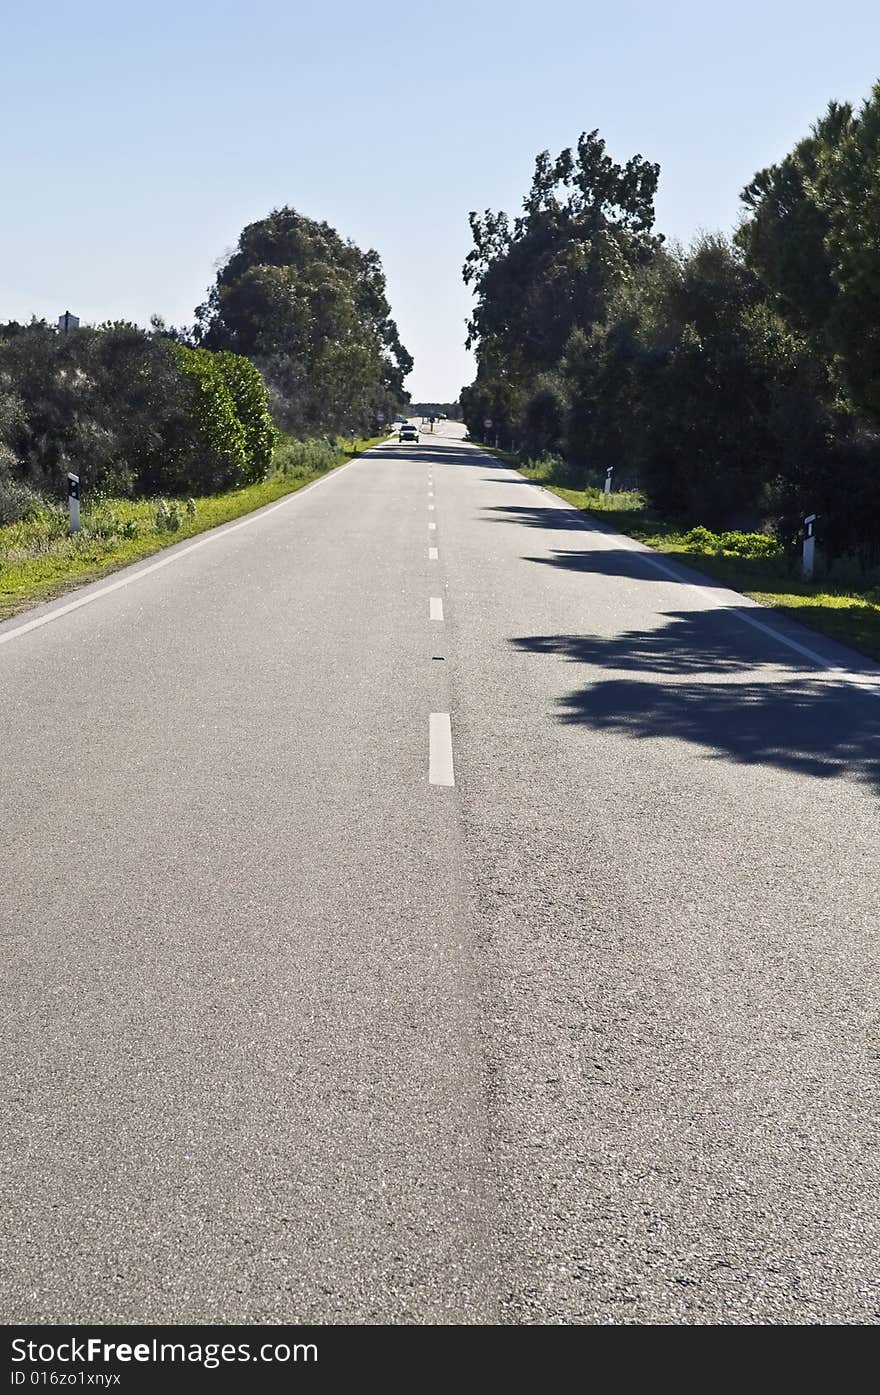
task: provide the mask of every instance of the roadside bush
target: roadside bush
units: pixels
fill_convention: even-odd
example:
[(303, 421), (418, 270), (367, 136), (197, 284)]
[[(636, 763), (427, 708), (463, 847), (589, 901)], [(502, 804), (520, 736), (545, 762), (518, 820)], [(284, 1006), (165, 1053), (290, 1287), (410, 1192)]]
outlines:
[(554, 453), (546, 453), (534, 458), (521, 451), (518, 455), (518, 467), (532, 479), (541, 482), (568, 483), (572, 473), (562, 456)]
[(776, 557), (782, 555), (782, 548), (777, 539), (762, 533), (750, 533), (739, 531), (729, 531), (719, 534), (703, 526), (699, 526), (690, 530), (684, 537), (684, 549), (690, 553), (701, 554), (729, 555), (752, 559)]
[(16, 462), (13, 453), (0, 443), (0, 527), (16, 523), (32, 514), (39, 506), (39, 496), (25, 484), (14, 478), (12, 472)]
[(137, 536), (138, 532), (137, 522), (132, 519), (121, 519), (113, 508), (99, 507), (83, 513), (82, 522), (82, 531), (89, 536), (106, 542), (115, 539), (131, 539)]
[(193, 487), (207, 494), (241, 486), (249, 481), (245, 430), (238, 418), (233, 397), (215, 355), (204, 349), (194, 349), (165, 341), (176, 362), (182, 376), (180, 400), (169, 427), (160, 487), (171, 493), (182, 494)]
[[(256, 367), (238, 355), (195, 350), (126, 322), (83, 328), (69, 336), (60, 336), (43, 323), (0, 326), (0, 448), (6, 448), (0, 475), (46, 498), (63, 499), (68, 468), (81, 474), (84, 497), (206, 493), (237, 487), (263, 479), (270, 468), (276, 435), (268, 410), (268, 392)], [(28, 500), (19, 489), (4, 486), (4, 515), (19, 517)]]
[(58, 505), (41, 503), (18, 521), (4, 527), (0, 555), (6, 559), (17, 554), (30, 556), (48, 553), (60, 542), (67, 542), (69, 522), (67, 510)]
[(526, 403), (523, 414), (523, 424), (524, 438), (522, 450), (529, 455), (542, 456), (559, 451), (563, 436), (568, 405), (562, 383), (553, 377), (545, 376), (540, 380), (536, 389)]
[(338, 459), (342, 446), (327, 438), (300, 440), (287, 437), (280, 441), (275, 454), (275, 467), (281, 474), (297, 478), (319, 473), (331, 467)]
[(155, 526), (158, 533), (179, 531), (183, 518), (179, 504), (175, 501), (169, 502), (164, 499), (160, 499), (157, 506), (155, 516)]
[(246, 482), (252, 483), (264, 479), (270, 468), (278, 434), (269, 413), (269, 393), (261, 374), (251, 361), (242, 356), (225, 350), (213, 356), (231, 396), (236, 414), (244, 433), (246, 457)]
[(694, 553), (709, 553), (718, 551), (720, 541), (719, 536), (703, 526), (699, 526), (690, 530), (683, 539), (683, 544), (686, 551)]
[(733, 531), (722, 533), (720, 540), (722, 553), (748, 558), (760, 558), (778, 556), (781, 552), (780, 544), (775, 538), (762, 533)]

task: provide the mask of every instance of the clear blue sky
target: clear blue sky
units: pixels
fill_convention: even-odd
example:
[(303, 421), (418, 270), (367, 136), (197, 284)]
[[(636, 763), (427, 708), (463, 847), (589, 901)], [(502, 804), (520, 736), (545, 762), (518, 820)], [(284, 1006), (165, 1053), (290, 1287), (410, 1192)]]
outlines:
[(518, 210), (537, 152), (572, 145), (582, 130), (598, 127), (616, 159), (638, 152), (661, 163), (658, 228), (685, 241), (700, 229), (733, 228), (740, 190), (756, 169), (783, 156), (833, 98), (861, 101), (880, 74), (880, 4), (875, 0), (742, 0), (724, 7), (704, 0), (620, 0), (595, 5), (587, 0), (449, 0), (445, 3), (264, 0), (41, 0), (3, 0), (0, 111), (3, 189), (0, 235), (0, 320), (73, 311), (88, 320), (126, 317), (145, 323), (153, 311), (186, 323), (243, 225), (285, 202), (332, 225), (382, 256), (394, 315), (417, 364), (408, 384), (416, 397), (452, 398), (473, 372), (463, 344), (469, 299), (459, 272), (469, 245), (468, 210), (489, 207)]

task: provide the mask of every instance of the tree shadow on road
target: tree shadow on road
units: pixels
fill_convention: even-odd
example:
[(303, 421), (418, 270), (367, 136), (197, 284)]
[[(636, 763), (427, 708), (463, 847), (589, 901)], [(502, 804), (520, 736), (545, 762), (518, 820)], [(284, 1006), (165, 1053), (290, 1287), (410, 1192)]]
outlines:
[[(555, 656), (585, 669), (602, 670), (558, 702), (558, 721), (584, 725), (598, 731), (616, 731), (636, 739), (673, 738), (702, 748), (713, 756), (747, 765), (762, 764), (823, 779), (844, 777), (871, 784), (880, 791), (880, 699), (819, 670), (793, 652), (781, 662), (779, 645), (758, 633), (740, 645), (715, 610), (666, 614), (656, 629), (631, 630), (612, 637), (567, 635), (522, 637), (511, 641), (521, 652)], [(638, 673), (645, 677), (605, 676)], [(773, 663), (772, 673), (762, 667)]]
[[(527, 478), (517, 476), (500, 480), (494, 475), (484, 476), (482, 482), (487, 482), (495, 484), (526, 485), (535, 488), (541, 487), (536, 482)], [(511, 468), (499, 464), (498, 471)], [(500, 508), (506, 506), (493, 506)]]
[(454, 445), (422, 435), (420, 444), (390, 442), (371, 448), (368, 459), (382, 459), (398, 463), (403, 468), (410, 470), (416, 465), (422, 464), (451, 465), (486, 469), (486, 462), (473, 449)]
[[(605, 545), (583, 551), (553, 550), (550, 555), (526, 557), (526, 561), (569, 571), (641, 581), (668, 582), (700, 587), (721, 585), (735, 591), (755, 592), (778, 600), (778, 607), (769, 611), (766, 619), (781, 632), (789, 632), (814, 649), (828, 640), (848, 647), (848, 652), (837, 657), (848, 669), (877, 673), (877, 663), (869, 656), (880, 655), (880, 610), (860, 594), (840, 595), (836, 605), (830, 606), (820, 600), (810, 603), (808, 592), (782, 559), (748, 559), (737, 557), (702, 556), (692, 564), (689, 556), (661, 554)], [(796, 604), (789, 604), (791, 594), (799, 598)], [(813, 632), (800, 630), (801, 626), (812, 627)]]
[(500, 523), (516, 522), (534, 528), (545, 528), (558, 530), (575, 528), (582, 529), (588, 526), (582, 514), (561, 504), (557, 506), (519, 505), (493, 505), (486, 508), (485, 513), (498, 516), (489, 517), (486, 521)]

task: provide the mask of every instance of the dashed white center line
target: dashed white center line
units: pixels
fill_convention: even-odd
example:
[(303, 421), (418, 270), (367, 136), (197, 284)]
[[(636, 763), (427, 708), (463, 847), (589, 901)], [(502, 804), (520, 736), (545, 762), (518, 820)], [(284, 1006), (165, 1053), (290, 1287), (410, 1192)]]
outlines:
[(436, 529), (436, 522), (432, 521), (430, 521), (428, 525), (429, 529), (432, 530)]
[(435, 509), (435, 505), (433, 504), (429, 504), (428, 506), (428, 510), (430, 511), (434, 511)]
[(429, 717), (429, 782), (434, 785), (450, 787), (455, 785), (452, 746), (451, 721), (449, 713), (431, 713)]
[(437, 547), (429, 547), (428, 552), (429, 560), (438, 560), (439, 556), (439, 552)]
[(430, 597), (430, 619), (433, 621), (444, 621), (443, 603), (442, 598), (434, 597)]

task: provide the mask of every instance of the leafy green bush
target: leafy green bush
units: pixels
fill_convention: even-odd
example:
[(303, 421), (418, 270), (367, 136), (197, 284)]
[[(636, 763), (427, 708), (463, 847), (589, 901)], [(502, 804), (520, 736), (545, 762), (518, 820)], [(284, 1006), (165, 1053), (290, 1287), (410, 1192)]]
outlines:
[(176, 532), (180, 529), (183, 517), (179, 504), (175, 501), (168, 502), (164, 499), (159, 499), (155, 515), (155, 527), (158, 532)]
[(32, 514), (39, 506), (39, 497), (30, 487), (13, 477), (12, 471), (15, 461), (12, 452), (0, 443), (0, 526), (16, 523)]
[(243, 429), (247, 459), (246, 482), (252, 483), (264, 479), (270, 467), (278, 434), (269, 414), (269, 394), (265, 383), (258, 369), (246, 357), (227, 351), (214, 353), (213, 358), (222, 375), (232, 399), (237, 417)]
[(518, 458), (519, 468), (531, 478), (540, 481), (560, 481), (567, 476), (566, 464), (560, 455), (553, 453), (545, 453), (533, 458), (521, 451)]
[(695, 554), (729, 555), (752, 559), (775, 557), (781, 555), (782, 549), (775, 538), (762, 533), (730, 531), (719, 534), (711, 531), (702, 525), (690, 530), (685, 536), (683, 541), (685, 550)]
[(210, 493), (242, 485), (248, 481), (248, 462), (245, 430), (236, 413), (235, 401), (214, 354), (204, 349), (193, 349), (173, 343), (170, 348), (176, 359), (183, 381), (183, 409), (172, 424), (167, 450), (163, 484), (169, 492), (181, 493), (194, 486)]
[[(19, 523), (44, 501), (64, 500), (68, 469), (81, 475), (83, 496), (83, 535), (104, 538), (125, 536), (122, 524), (96, 508), (101, 498), (206, 495), (239, 488), (264, 479), (272, 467), (278, 436), (268, 411), (268, 390), (256, 366), (234, 353), (190, 348), (161, 333), (149, 334), (135, 325), (120, 323), (82, 329), (72, 336), (58, 336), (46, 324), (0, 326), (0, 527)], [(332, 440), (324, 439), (289, 444), (279, 458), (281, 469), (295, 476), (322, 472), (337, 462), (341, 450)]]
[(720, 536), (703, 526), (699, 526), (690, 530), (683, 539), (684, 550), (693, 553), (714, 553), (720, 550)]
[(0, 544), (0, 555), (10, 556), (21, 555), (40, 555), (51, 552), (58, 544), (68, 540), (69, 518), (67, 510), (58, 505), (41, 503), (23, 518), (13, 524), (3, 527), (3, 535)]
[(524, 452), (543, 458), (549, 454), (557, 455), (562, 442), (568, 406), (565, 389), (561, 381), (551, 375), (543, 375), (525, 404), (522, 416), (524, 435)]
[(762, 533), (734, 531), (729, 531), (722, 534), (720, 538), (721, 551), (726, 554), (747, 558), (760, 558), (780, 556), (782, 549), (775, 538)]
[(82, 530), (87, 536), (105, 541), (116, 539), (131, 539), (138, 535), (138, 526), (134, 519), (123, 519), (111, 508), (99, 506), (84, 513), (82, 519)]
[(327, 438), (320, 439), (296, 440), (290, 437), (284, 437), (278, 444), (275, 454), (275, 468), (284, 475), (299, 478), (325, 471), (338, 462), (340, 451), (347, 448), (344, 444), (340, 445)]

